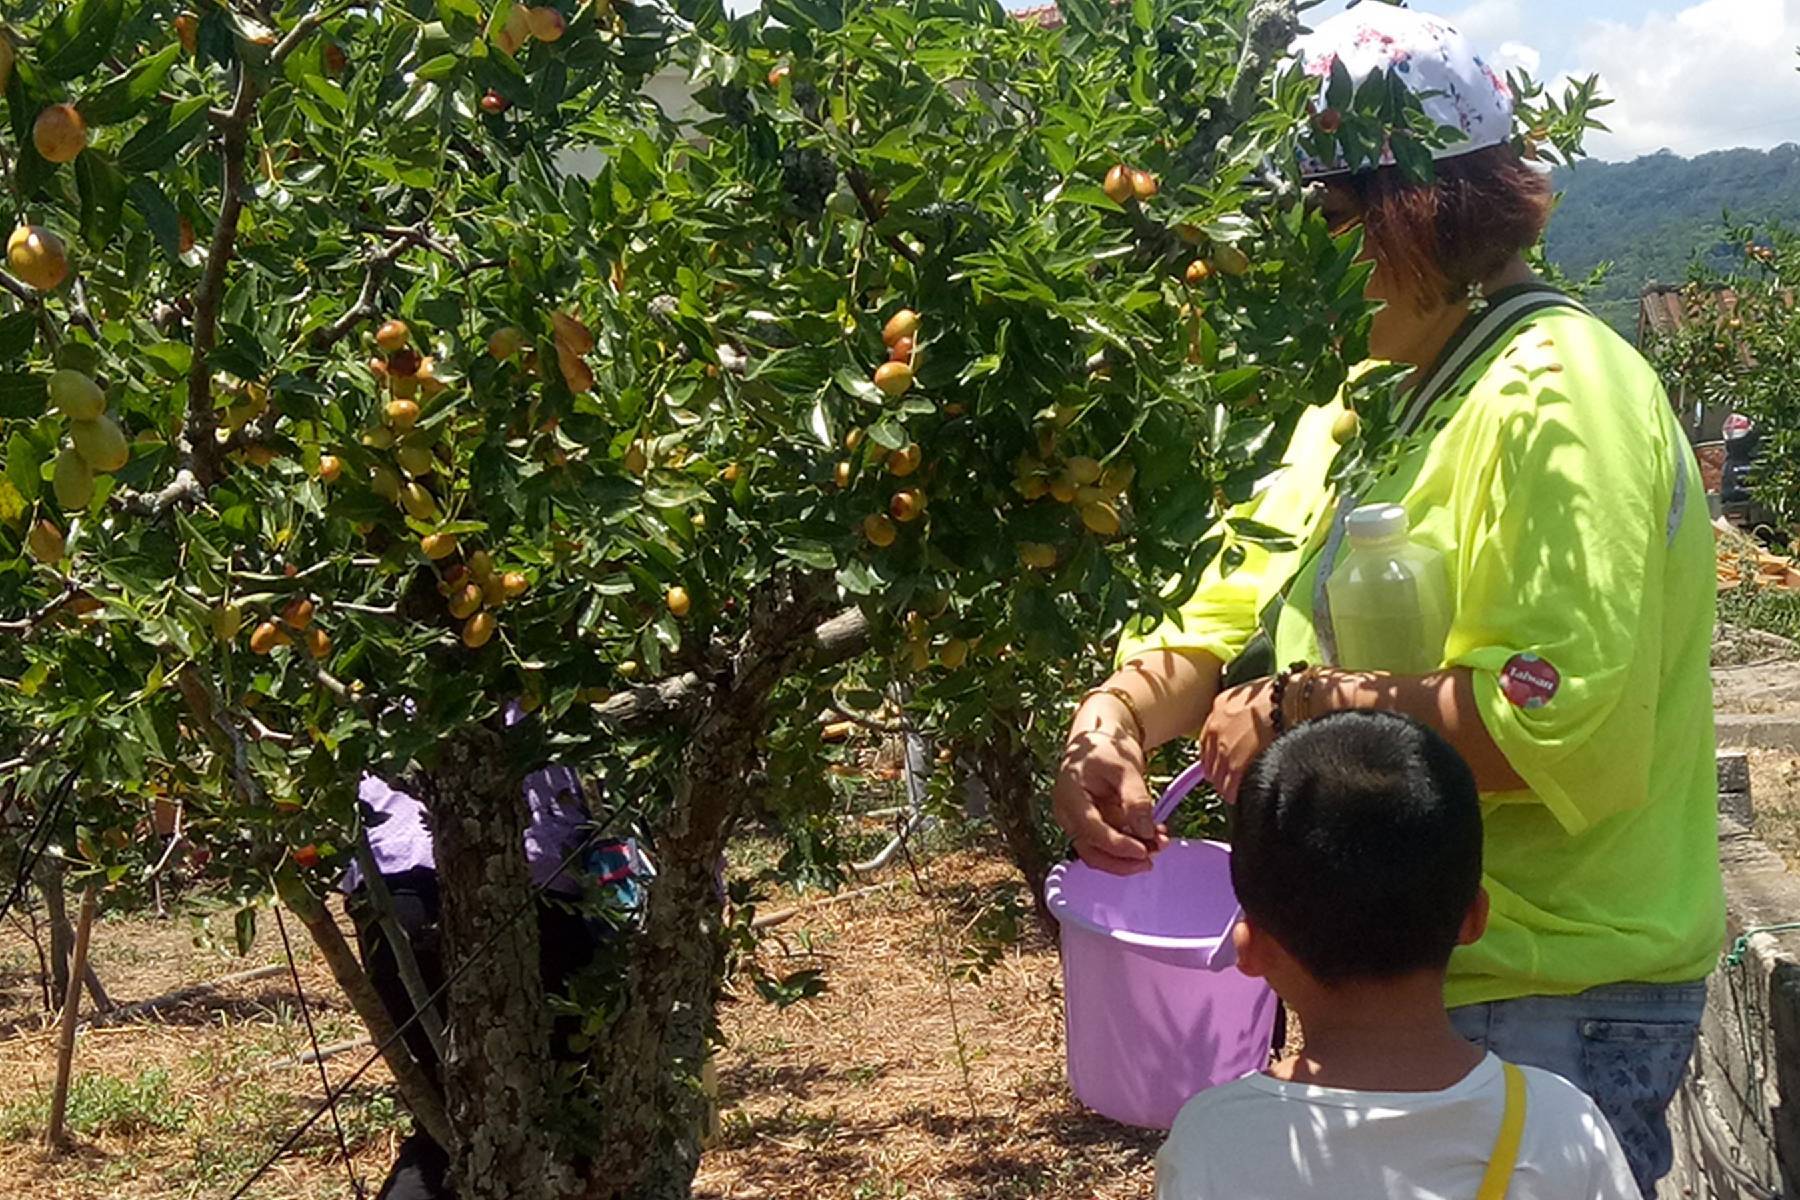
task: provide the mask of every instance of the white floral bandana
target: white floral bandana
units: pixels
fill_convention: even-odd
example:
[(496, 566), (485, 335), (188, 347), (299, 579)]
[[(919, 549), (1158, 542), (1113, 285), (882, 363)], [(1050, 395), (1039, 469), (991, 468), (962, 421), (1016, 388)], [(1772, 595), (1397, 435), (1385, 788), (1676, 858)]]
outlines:
[[(1327, 89), (1336, 64), (1340, 63), (1358, 88), (1372, 75), (1387, 71), (1418, 98), (1425, 114), (1441, 126), (1462, 131), (1462, 137), (1432, 150), (1433, 159), (1445, 159), (1504, 143), (1512, 133), (1513, 93), (1504, 76), (1477, 54), (1462, 34), (1441, 17), (1370, 0), (1329, 19), (1294, 41), (1285, 69), (1297, 69), (1319, 83), (1318, 111), (1325, 112)], [(1301, 152), (1302, 175), (1313, 179), (1343, 173), (1350, 169), (1341, 153), (1335, 161), (1325, 161)], [(1394, 164), (1391, 151), (1383, 150), (1381, 165)]]

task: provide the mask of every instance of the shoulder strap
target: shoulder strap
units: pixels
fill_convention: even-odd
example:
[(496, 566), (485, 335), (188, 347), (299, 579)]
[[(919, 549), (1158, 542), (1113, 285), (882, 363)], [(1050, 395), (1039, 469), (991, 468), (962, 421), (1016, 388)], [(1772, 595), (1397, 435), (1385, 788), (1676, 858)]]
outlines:
[(1400, 426), (1402, 436), (1412, 432), (1438, 397), (1458, 379), (1470, 364), (1476, 361), (1529, 316), (1549, 308), (1573, 308), (1583, 312), (1588, 311), (1570, 296), (1546, 285), (1529, 284), (1503, 290), (1490, 299), (1482, 311), (1469, 317), (1446, 346), (1419, 387)]
[(1502, 1063), (1505, 1083), (1505, 1097), (1502, 1122), (1475, 1200), (1505, 1200), (1517, 1161), (1526, 1115), (1526, 1082), (1521, 1070), (1510, 1062)]

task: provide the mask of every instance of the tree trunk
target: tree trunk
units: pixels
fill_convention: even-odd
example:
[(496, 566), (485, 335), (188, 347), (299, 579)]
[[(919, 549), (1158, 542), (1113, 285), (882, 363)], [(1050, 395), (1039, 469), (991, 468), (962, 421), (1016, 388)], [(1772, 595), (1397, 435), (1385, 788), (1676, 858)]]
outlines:
[[(453, 1132), (452, 1171), (458, 1196), (466, 1200), (551, 1200), (572, 1191), (572, 1176), (555, 1160), (551, 1126), (554, 1067), (549, 1054), (550, 1022), (540, 971), (539, 927), (523, 842), (527, 811), (518, 780), (507, 770), (499, 734), (476, 726), (443, 745), (441, 761), (427, 779), (443, 908), (443, 927), (450, 1019), (443, 1075), (446, 1103)], [(466, 973), (459, 968), (479, 956)]]
[(43, 894), (50, 933), (50, 988), (54, 1009), (59, 1012), (64, 1005), (69, 977), (69, 965), (74, 942), (74, 929), (68, 918), (64, 871), (60, 864), (46, 862), (39, 874), (39, 885)]
[(684, 1200), (689, 1197), (705, 1131), (707, 1102), (703, 1079), (724, 963), (723, 910), (718, 878), (727, 837), (742, 808), (744, 787), (754, 765), (772, 691), (814, 643), (813, 628), (822, 610), (818, 596), (784, 597), (754, 617), (747, 642), (695, 727), (672, 802), (652, 841), (659, 873), (650, 886), (644, 928), (632, 957), (627, 1006), (609, 1032), (601, 1135), (589, 1192), (607, 1200)]
[(1014, 861), (1029, 886), (1040, 922), (1054, 928), (1044, 898), (1044, 882), (1054, 859), (1035, 813), (1038, 790), (1037, 764), (1024, 735), (1022, 722), (1016, 714), (995, 713), (989, 738), (976, 749), (976, 770), (988, 793), (990, 810)]

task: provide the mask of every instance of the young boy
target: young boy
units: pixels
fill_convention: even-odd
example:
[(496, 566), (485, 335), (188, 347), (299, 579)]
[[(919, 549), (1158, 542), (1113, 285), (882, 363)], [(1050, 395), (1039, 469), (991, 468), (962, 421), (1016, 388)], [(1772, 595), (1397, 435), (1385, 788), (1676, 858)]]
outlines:
[(1235, 933), (1239, 969), (1267, 980), (1296, 1015), (1305, 1037), (1300, 1052), (1266, 1071), (1199, 1094), (1183, 1108), (1158, 1159), (1158, 1200), (1295, 1200), (1302, 1197), (1390, 1200), (1641, 1200), (1630, 1170), (1606, 1119), (1586, 1096), (1560, 1077), (1531, 1068), (1517, 1069), (1477, 1049), (1454, 1032), (1441, 995), (1451, 950), (1482, 936), (1488, 900), (1481, 886), (1482, 822), (1471, 770), (1441, 737), (1408, 717), (1355, 711), (1308, 723), (1280, 738), (1254, 765), (1235, 805), (1232, 875), (1245, 916)]

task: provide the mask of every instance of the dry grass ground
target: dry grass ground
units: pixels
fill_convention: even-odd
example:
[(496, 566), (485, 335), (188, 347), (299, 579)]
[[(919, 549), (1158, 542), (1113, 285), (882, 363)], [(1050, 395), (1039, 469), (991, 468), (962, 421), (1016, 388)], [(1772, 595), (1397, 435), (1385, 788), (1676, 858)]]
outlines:
[[(722, 1133), (702, 1163), (696, 1195), (722, 1198), (1022, 1197), (1108, 1199), (1149, 1196), (1155, 1137), (1088, 1116), (1069, 1098), (1063, 1077), (1059, 967), (1054, 944), (1024, 915), (1011, 939), (993, 936), (1028, 900), (1011, 870), (992, 849), (922, 855), (918, 882), (903, 863), (882, 877), (894, 885), (876, 894), (813, 908), (770, 931), (761, 964), (774, 974), (822, 967), (827, 990), (813, 999), (777, 1009), (746, 985), (722, 1012), (729, 1044), (719, 1055)], [(309, 1045), (285, 975), (230, 988), (136, 1023), (88, 1032), (79, 1039), (72, 1119), (76, 1150), (52, 1161), (39, 1147), (53, 1069), (54, 1038), (41, 1011), (35, 950), (17, 927), (0, 928), (0, 1031), (0, 1093), (0, 1196), (12, 1200), (222, 1200), (323, 1096), (316, 1067), (283, 1065)], [(128, 1003), (282, 958), (271, 915), (265, 912), (262, 934), (249, 960), (195, 944), (193, 920), (106, 915), (95, 929), (94, 962), (116, 1002)], [(357, 1171), (366, 1184), (376, 1184), (406, 1124), (379, 1065), (352, 1091), (341, 1111)], [(329, 1122), (321, 1121), (250, 1195), (261, 1200), (322, 1200), (351, 1196)], [(309, 947), (296, 943), (321, 1042), (351, 1039), (361, 1031)], [(327, 1063), (333, 1082), (342, 1080), (364, 1056), (352, 1052)], [(217, 917), (228, 938), (230, 913)]]
[(708, 1198), (866, 1200), (879, 1197), (1096, 1199), (1149, 1196), (1152, 1156), (1160, 1138), (1092, 1117), (1072, 1102), (1063, 1079), (1060, 972), (1054, 945), (1025, 917), (1017, 943), (1003, 949), (980, 982), (956, 977), (976, 945), (983, 915), (1027, 899), (1010, 868), (993, 856), (962, 852), (921, 865), (923, 890), (910, 880), (893, 891), (821, 908), (777, 929), (796, 967), (822, 963), (828, 971), (829, 991), (812, 1001), (778, 1010), (754, 1001), (732, 1004), (723, 1016), (730, 1044), (720, 1060), (723, 1136), (702, 1163), (696, 1194)]

